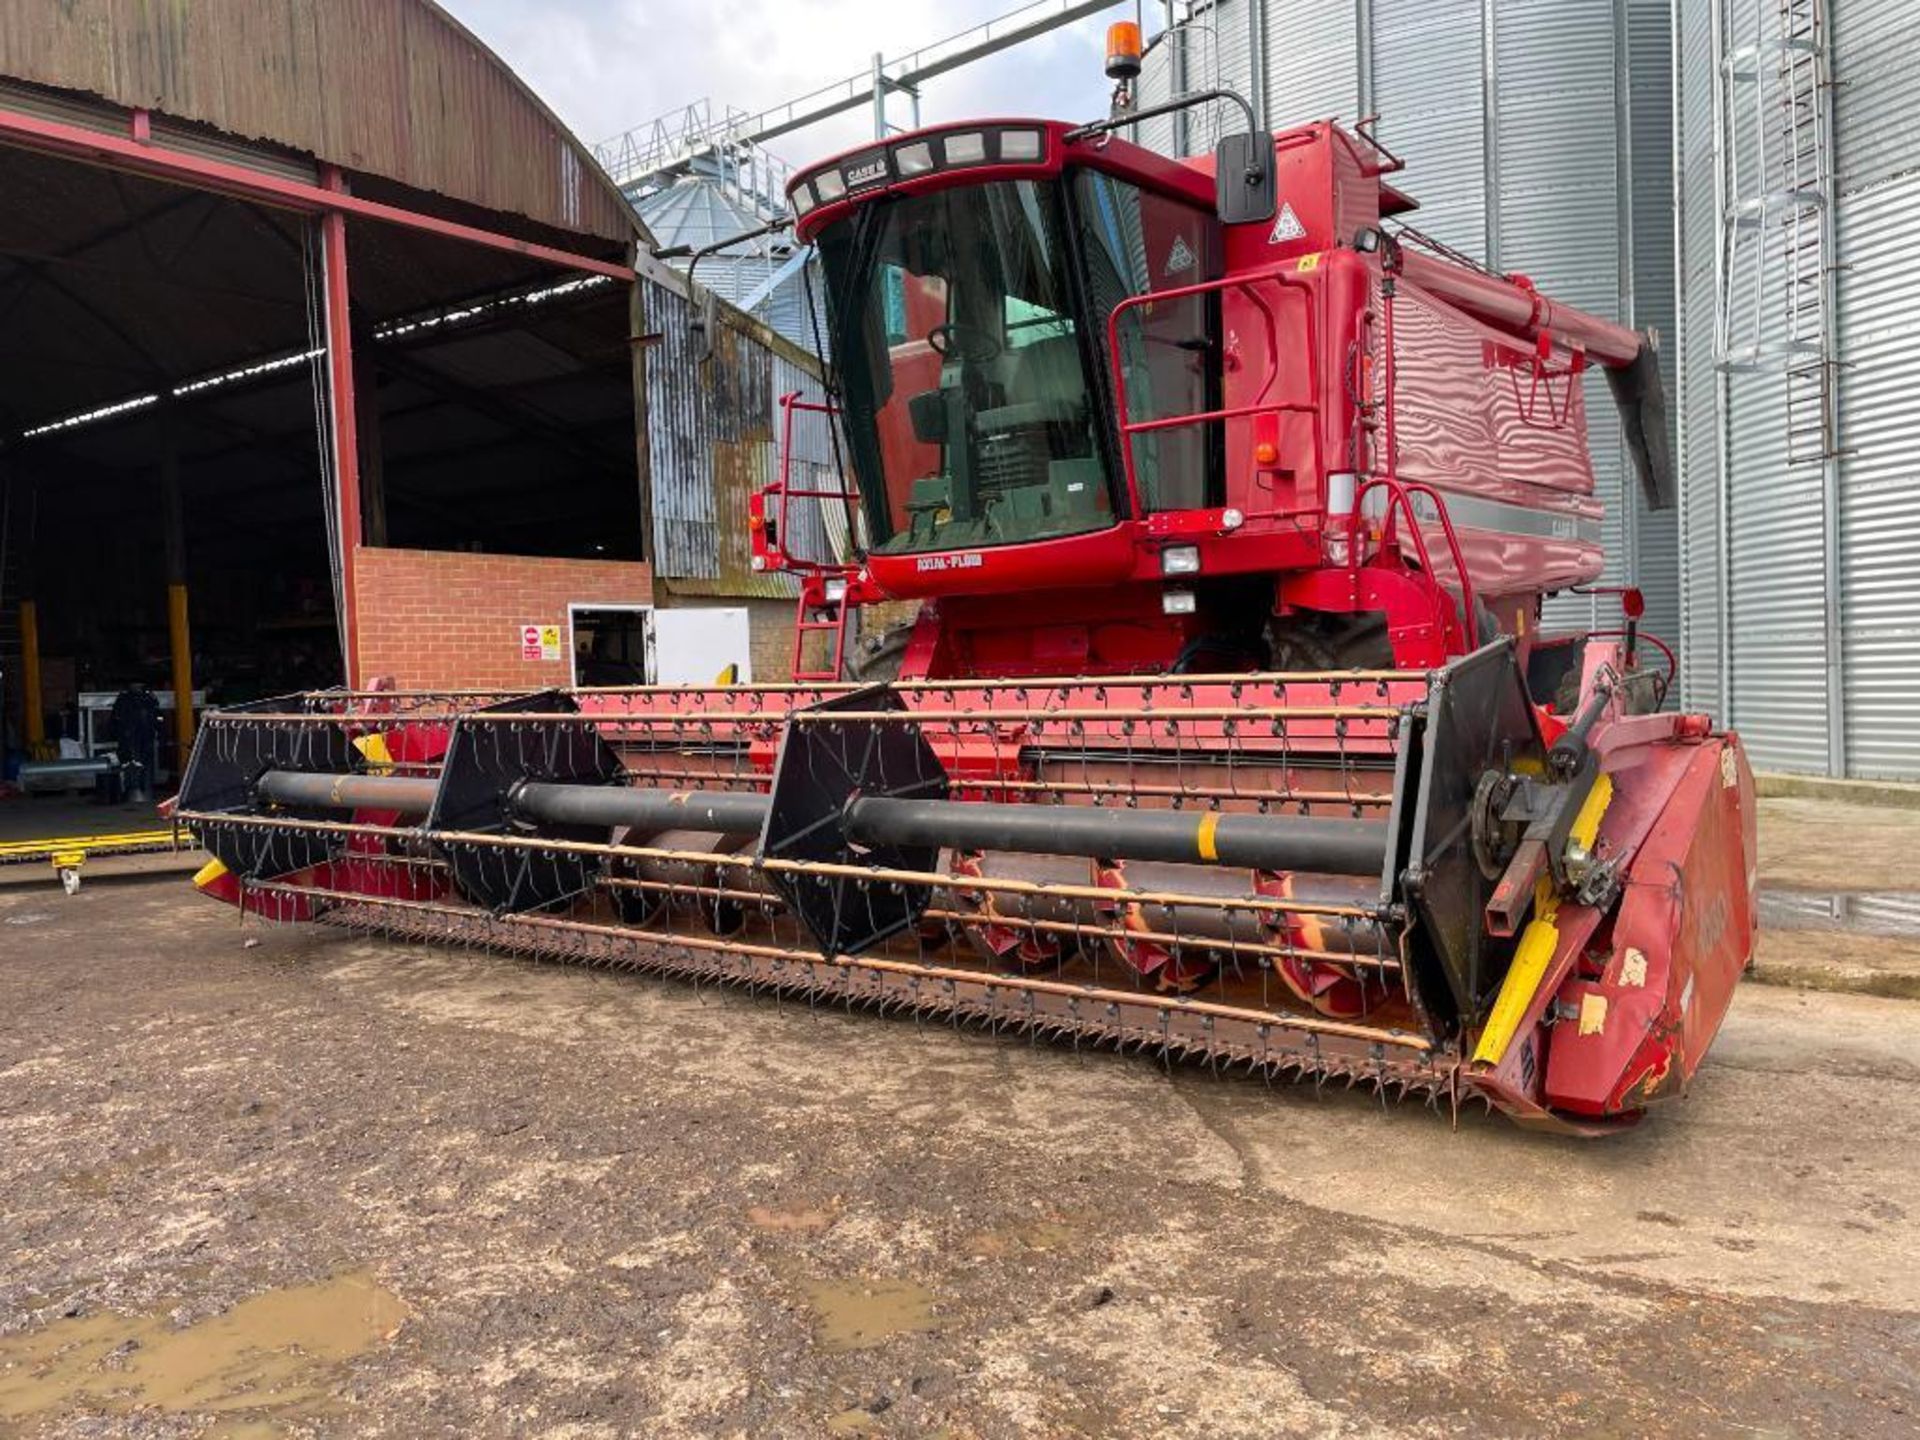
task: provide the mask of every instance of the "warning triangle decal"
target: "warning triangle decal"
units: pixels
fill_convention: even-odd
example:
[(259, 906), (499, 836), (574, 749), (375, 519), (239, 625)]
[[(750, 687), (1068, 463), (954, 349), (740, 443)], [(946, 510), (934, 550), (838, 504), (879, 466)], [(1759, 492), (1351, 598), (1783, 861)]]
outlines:
[(1183, 236), (1177, 236), (1169, 251), (1164, 270), (1165, 275), (1173, 275), (1191, 269), (1196, 262), (1195, 254)]
[(1283, 204), (1269, 239), (1269, 244), (1275, 244), (1305, 238), (1307, 232), (1288, 202)]

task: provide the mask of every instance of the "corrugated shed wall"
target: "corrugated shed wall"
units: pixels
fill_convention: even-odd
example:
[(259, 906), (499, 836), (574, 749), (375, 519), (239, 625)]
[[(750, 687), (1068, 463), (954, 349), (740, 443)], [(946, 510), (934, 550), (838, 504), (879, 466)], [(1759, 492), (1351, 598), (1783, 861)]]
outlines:
[[(795, 268), (753, 307), (753, 316), (810, 354), (824, 341), (827, 327), (822, 306), (824, 286), (816, 258), (806, 262), (808, 274)], [(733, 256), (721, 255), (703, 258), (697, 268), (698, 284), (737, 306), (760, 293), (786, 264), (789, 257)], [(817, 328), (808, 312), (809, 295), (820, 318)]]
[[(1220, 58), (1220, 34), (1228, 29), (1244, 32), (1244, 0), (1219, 0), (1215, 3), (1194, 6), (1190, 21), (1160, 34), (1146, 58), (1136, 89), (1137, 108), (1145, 109), (1186, 92), (1221, 87), (1247, 93), (1247, 48), (1243, 43), (1237, 55), (1237, 68), (1223, 68)], [(1216, 124), (1204, 106), (1187, 113), (1150, 119), (1137, 127), (1136, 142), (1165, 153), (1196, 153), (1204, 147)]]
[[(824, 392), (811, 360), (729, 306), (715, 305), (704, 334), (698, 323), (705, 301), (689, 298), (682, 284), (650, 277), (642, 281), (645, 325), (652, 336), (645, 363), (654, 572), (684, 594), (774, 598), (796, 593), (791, 578), (753, 572), (747, 522), (749, 497), (779, 476), (783, 395), (796, 392), (817, 403)], [(794, 484), (801, 488), (831, 488), (835, 468), (831, 433), (822, 417), (802, 416), (794, 427)], [(830, 543), (817, 505), (798, 507), (789, 543), (801, 555), (825, 555)]]
[(650, 340), (645, 363), (649, 475), (653, 528), (651, 558), (658, 576), (677, 578), (718, 578), (717, 511), (714, 502), (713, 466), (706, 387), (701, 383), (702, 343), (694, 322), (699, 310), (681, 293), (655, 280), (643, 281), (643, 307)]
[(354, 169), (561, 228), (623, 241), (633, 234), (632, 212), (584, 147), (491, 51), (427, 0), (62, 0), (0, 5), (0, 74), (198, 121), (247, 139), (273, 142)]
[(1920, 542), (1920, 271), (1913, 262), (1913, 236), (1920, 223), (1920, 68), (1914, 52), (1916, 14), (1911, 0), (1832, 0), (1838, 199), (1836, 208), (1841, 472), (1840, 582), (1842, 589), (1844, 703), (1849, 770), (1858, 776), (1920, 776)]
[[(1213, 14), (1202, 21), (1211, 27), (1209, 40), (1197, 47), (1190, 63), (1190, 88), (1229, 88), (1246, 95), (1250, 88), (1248, 80), (1253, 62), (1245, 0), (1218, 6)], [(1188, 123), (1188, 149), (1197, 152), (1212, 151), (1222, 134), (1245, 125), (1236, 108), (1216, 103), (1194, 110)]]
[[(1571, 304), (1657, 331), (1668, 344), (1675, 328), (1671, 214), (1670, 33), (1666, 0), (1615, 0), (1570, 6), (1551, 0), (1503, 0), (1483, 10), (1493, 24), (1491, 110), (1493, 201), (1488, 214), (1488, 245), (1500, 269), (1528, 274)], [(1605, 583), (1638, 585), (1647, 597), (1647, 629), (1671, 640), (1679, 633), (1677, 512), (1650, 510), (1630, 462), (1604, 375), (1595, 369), (1585, 379), (1596, 484), (1604, 505)], [(1617, 624), (1613, 603), (1562, 595), (1548, 606), (1548, 620), (1556, 625)], [(1671, 361), (1663, 359), (1663, 374), (1672, 379)]]
[(1761, 925), (1778, 924), (1780, 928), (1838, 929), (1867, 936), (1882, 935), (1897, 939), (1909, 937), (1920, 927), (1920, 898), (1909, 894), (1833, 893), (1803, 893), (1790, 890), (1767, 888), (1761, 896)]
[[(1715, 364), (1715, 251), (1720, 239), (1714, 192), (1711, 6), (1683, 5), (1677, 86), (1682, 183), (1677, 188), (1684, 282), (1679, 384), (1685, 407), (1682, 480), (1687, 565), (1683, 574), (1688, 705), (1712, 709), (1743, 732), (1758, 766), (1824, 774), (1834, 769), (1830, 732), (1841, 725), (1846, 774), (1863, 778), (1920, 778), (1920, 740), (1911, 723), (1920, 703), (1920, 298), (1909, 250), (1920, 211), (1920, 69), (1913, 61), (1911, 0), (1828, 0), (1832, 54), (1834, 146), (1835, 399), (1839, 517), (1837, 570), (1829, 575), (1824, 547), (1822, 470), (1818, 464), (1788, 465), (1783, 378), (1721, 373)], [(1785, 337), (1786, 319), (1778, 285), (1758, 311), (1751, 298), (1752, 260), (1744, 255), (1735, 268), (1728, 321), (1735, 342)], [(1727, 45), (1751, 44), (1757, 20), (1775, 16), (1773, 0), (1731, 0)], [(1840, 614), (1838, 694), (1829, 694), (1831, 649), (1824, 618), (1831, 591)], [(1778, 265), (1780, 238), (1769, 237), (1767, 263)], [(1759, 188), (1748, 169), (1743, 189)]]
[[(1151, 108), (1172, 98), (1174, 69), (1169, 56), (1150, 53), (1143, 64), (1142, 74), (1136, 83), (1136, 104), (1139, 109)], [(1136, 127), (1136, 141), (1165, 154), (1173, 151), (1171, 117), (1147, 121)], [(1178, 32), (1169, 32), (1159, 43), (1169, 45), (1178, 44)]]
[[(1658, 330), (1658, 357), (1672, 424), (1680, 406), (1676, 343), (1679, 326), (1673, 198), (1672, 34), (1670, 0), (1615, 0), (1624, 6), (1629, 83), (1626, 125), (1631, 241), (1624, 276), (1631, 304), (1622, 308), (1622, 317), (1639, 328)], [(1636, 562), (1635, 577), (1650, 601), (1646, 623), (1653, 632), (1676, 643), (1680, 638), (1680, 513), (1678, 504), (1663, 512), (1650, 509), (1629, 458), (1621, 456), (1623, 496), (1633, 505), (1632, 550)], [(1604, 400), (1591, 396), (1589, 414), (1605, 414)]]
[[(1488, 213), (1488, 247), (1500, 269), (1532, 275), (1552, 296), (1599, 315), (1625, 316), (1630, 304), (1630, 286), (1622, 286), (1622, 237), (1630, 223), (1620, 165), (1624, 146), (1615, 115), (1616, 84), (1629, 82), (1616, 61), (1616, 14), (1612, 0), (1569, 6), (1553, 0), (1506, 0), (1486, 12), (1493, 23), (1493, 144), (1494, 202)], [(1609, 583), (1631, 583), (1634, 506), (1623, 482), (1625, 457), (1604, 374), (1589, 372), (1584, 381), (1596, 485), (1606, 505), (1601, 534)], [(1548, 602), (1550, 624), (1569, 627), (1616, 619), (1616, 610), (1570, 594)]]
[(1726, 572), (1723, 540), (1721, 379), (1713, 364), (1717, 230), (1713, 206), (1714, 151), (1712, 133), (1715, 98), (1709, 17), (1706, 5), (1685, 6), (1675, 44), (1676, 203), (1681, 294), (1675, 350), (1678, 374), (1680, 545), (1688, 560), (1681, 577), (1682, 704), (1688, 709), (1726, 717), (1727, 693), (1722, 678), (1725, 633), (1721, 590)]
[[(1357, 0), (1307, 0), (1287, 10), (1283, 23), (1270, 4), (1266, 18), (1266, 106), (1268, 123), (1276, 127), (1335, 116), (1351, 121), (1361, 116), (1358, 88), (1358, 54), (1353, 42)], [(1248, 34), (1247, 7), (1242, 3), (1233, 6), (1232, 26), (1244, 38)]]
[[(1728, 445), (1725, 462), (1734, 487), (1725, 525), (1729, 627), (1735, 647), (1726, 720), (1738, 727), (1759, 763), (1771, 768), (1818, 772), (1826, 767), (1828, 718), (1826, 689), (1820, 468), (1816, 465), (1789, 466), (1784, 419), (1787, 386), (1780, 374), (1728, 374)], [(1775, 12), (1774, 0), (1734, 0), (1729, 6), (1733, 44), (1750, 43), (1758, 16)], [(1734, 294), (1751, 293), (1760, 253), (1751, 245), (1736, 248), (1731, 269)], [(1755, 333), (1764, 343), (1786, 340), (1786, 308), (1776, 303), (1765, 308)], [(1762, 190), (1757, 146), (1741, 146), (1741, 194), (1756, 195)], [(1767, 231), (1765, 265), (1779, 267), (1782, 244), (1777, 228)]]
[(1487, 254), (1490, 230), (1486, 193), (1485, 110), (1482, 102), (1484, 45), (1480, 0), (1374, 0), (1372, 7), (1373, 92), (1382, 140), (1408, 163), (1402, 180), (1422, 203), (1412, 222), (1438, 239), (1478, 256)]
[[(1674, 308), (1669, 0), (1264, 0), (1268, 122), (1278, 127), (1330, 115), (1352, 120), (1370, 109), (1380, 113), (1379, 135), (1409, 165), (1403, 181), (1422, 206), (1410, 219), (1420, 230), (1502, 269), (1528, 273), (1556, 298), (1660, 332), (1669, 346), (1677, 326)], [(1608, 581), (1640, 585), (1647, 594), (1649, 628), (1664, 637), (1679, 637), (1678, 513), (1649, 511), (1631, 469), (1604, 376), (1596, 371), (1586, 378), (1596, 483), (1607, 512)], [(1223, 83), (1245, 91), (1247, 0), (1225, 0), (1196, 12), (1220, 43)], [(1172, 44), (1165, 42), (1148, 56), (1142, 97), (1165, 98), (1172, 93)], [(1549, 621), (1570, 626), (1597, 614), (1594, 601), (1568, 596), (1551, 603)], [(1148, 122), (1141, 138), (1166, 150), (1173, 140), (1167, 122)], [(1678, 378), (1670, 353), (1662, 362), (1671, 386)]]
[(810, 355), (830, 355), (827, 336), (830, 328), (825, 308), (825, 282), (815, 257), (809, 260), (803, 269), (778, 285), (770, 296), (754, 311), (757, 317)]
[[(1349, 121), (1358, 116), (1357, 61), (1353, 38), (1357, 0), (1297, 0), (1287, 8), (1283, 29), (1266, 31), (1264, 70), (1266, 122), (1277, 127), (1338, 115)], [(1252, 38), (1247, 0), (1220, 0), (1195, 6), (1191, 20), (1169, 33), (1145, 66), (1137, 99), (1142, 109), (1170, 98), (1179, 91), (1222, 87), (1251, 98)], [(1197, 109), (1187, 131), (1186, 154), (1209, 149), (1238, 112), (1220, 105)], [(1172, 154), (1176, 123), (1170, 116), (1141, 125), (1140, 143)], [(1175, 71), (1185, 68), (1184, 85), (1175, 84)]]

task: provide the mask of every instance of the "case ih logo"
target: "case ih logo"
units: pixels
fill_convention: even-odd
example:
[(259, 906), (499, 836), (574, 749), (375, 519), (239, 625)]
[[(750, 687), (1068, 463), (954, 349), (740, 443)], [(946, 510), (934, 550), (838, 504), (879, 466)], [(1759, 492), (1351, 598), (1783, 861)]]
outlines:
[(845, 179), (850, 188), (872, 184), (885, 179), (888, 173), (887, 158), (883, 155), (857, 165), (848, 167), (845, 172)]
[(952, 554), (940, 554), (921, 556), (917, 562), (917, 572), (924, 573), (976, 568), (984, 564), (981, 552), (960, 552)]

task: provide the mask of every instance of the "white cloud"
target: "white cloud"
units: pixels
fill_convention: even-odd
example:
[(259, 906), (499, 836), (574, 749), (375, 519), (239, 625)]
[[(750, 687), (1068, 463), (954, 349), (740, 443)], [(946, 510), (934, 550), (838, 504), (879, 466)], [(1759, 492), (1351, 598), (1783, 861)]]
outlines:
[[(680, 0), (541, 0), (441, 0), (459, 20), (499, 53), (582, 138), (593, 143), (706, 97), (716, 106), (756, 112), (868, 70), (876, 50), (891, 59), (1014, 9), (1019, 0)], [(1127, 11), (1115, 8), (928, 82), (921, 100), (924, 123), (993, 114), (1082, 120), (1104, 114), (1108, 87), (1101, 70), (1104, 25)], [(799, 164), (872, 137), (871, 108), (865, 105), (834, 120), (775, 140), (771, 149)], [(911, 112), (906, 97), (894, 97), (889, 118), (904, 127)]]

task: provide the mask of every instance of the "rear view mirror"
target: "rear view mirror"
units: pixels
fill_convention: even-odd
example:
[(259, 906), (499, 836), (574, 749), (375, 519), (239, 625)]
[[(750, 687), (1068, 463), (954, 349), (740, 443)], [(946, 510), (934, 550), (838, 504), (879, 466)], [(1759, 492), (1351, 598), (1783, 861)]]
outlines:
[(1224, 135), (1215, 151), (1217, 216), (1223, 225), (1266, 223), (1276, 214), (1276, 168), (1273, 138), (1256, 132)]

